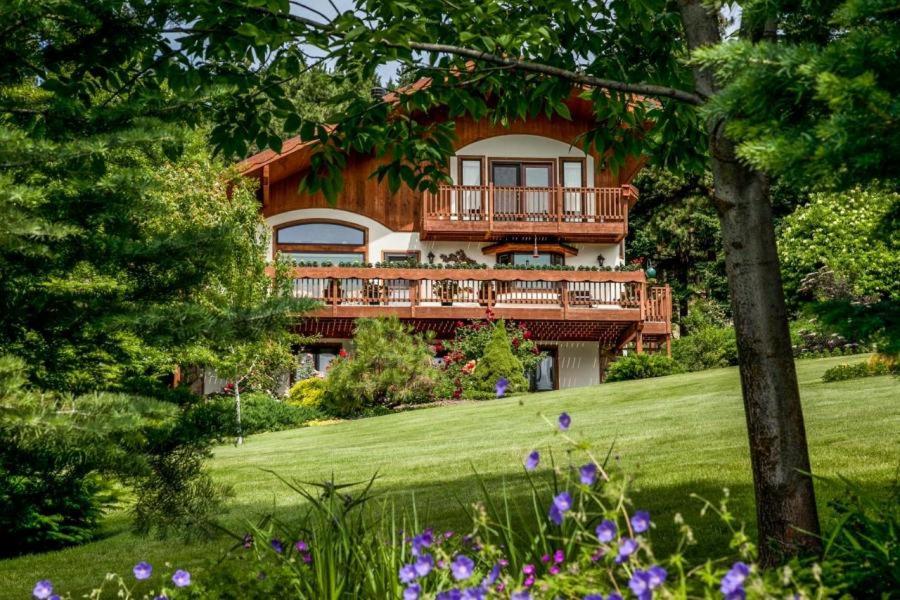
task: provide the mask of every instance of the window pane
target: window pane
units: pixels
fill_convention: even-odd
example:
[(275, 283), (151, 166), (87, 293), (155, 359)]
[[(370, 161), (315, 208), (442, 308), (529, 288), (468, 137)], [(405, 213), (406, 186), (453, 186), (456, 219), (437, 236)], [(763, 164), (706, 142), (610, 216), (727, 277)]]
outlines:
[(583, 179), (582, 176), (582, 162), (564, 162), (564, 187), (581, 187)]
[(548, 187), (550, 183), (550, 168), (545, 166), (525, 166), (525, 185), (528, 187)]
[(417, 254), (412, 252), (408, 253), (386, 253), (384, 256), (384, 262), (397, 263), (408, 263), (417, 261)]
[(462, 185), (471, 186), (476, 186), (481, 185), (481, 161), (475, 160), (462, 160)]
[(539, 252), (538, 257), (534, 257), (532, 253), (506, 253), (498, 255), (497, 264), (510, 264), (518, 266), (539, 265), (560, 265), (564, 264), (564, 258), (562, 254), (543, 252)]
[(327, 244), (362, 245), (365, 241), (363, 231), (352, 227), (333, 223), (304, 223), (283, 228), (278, 230), (277, 237), (277, 243), (312, 244)]
[(365, 258), (364, 254), (360, 253), (345, 253), (309, 252), (287, 252), (282, 255), (290, 260), (299, 262), (303, 261), (308, 262), (313, 261), (320, 262), (329, 261), (336, 264), (342, 262), (364, 262)]
[(519, 165), (499, 164), (495, 163), (492, 168), (493, 172), (493, 183), (497, 186), (519, 186)]

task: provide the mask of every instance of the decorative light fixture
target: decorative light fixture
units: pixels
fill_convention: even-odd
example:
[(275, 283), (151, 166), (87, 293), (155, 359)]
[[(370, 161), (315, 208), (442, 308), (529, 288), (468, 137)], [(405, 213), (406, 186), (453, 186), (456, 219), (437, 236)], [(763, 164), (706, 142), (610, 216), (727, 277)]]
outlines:
[(605, 260), (605, 258), (602, 254), (598, 254), (597, 258), (597, 262), (600, 267), (604, 266)]
[(435, 256), (435, 254), (431, 251), (429, 251), (427, 255), (426, 254), (429, 264), (434, 264)]
[(537, 259), (540, 255), (539, 254), (537, 243), (537, 238), (535, 234), (534, 241), (533, 258)]
[(652, 263), (651, 263), (648, 258), (648, 265), (646, 271), (645, 271), (648, 278), (651, 279), (655, 278), (657, 273), (656, 269), (652, 266)]

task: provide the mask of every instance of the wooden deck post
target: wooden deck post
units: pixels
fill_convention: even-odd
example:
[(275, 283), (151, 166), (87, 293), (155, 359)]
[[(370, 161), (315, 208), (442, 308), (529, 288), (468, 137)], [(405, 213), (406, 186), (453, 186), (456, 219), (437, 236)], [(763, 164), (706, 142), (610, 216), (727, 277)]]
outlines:
[(635, 337), (635, 341), (636, 353), (641, 355), (643, 352), (643, 336), (642, 331), (638, 330)]

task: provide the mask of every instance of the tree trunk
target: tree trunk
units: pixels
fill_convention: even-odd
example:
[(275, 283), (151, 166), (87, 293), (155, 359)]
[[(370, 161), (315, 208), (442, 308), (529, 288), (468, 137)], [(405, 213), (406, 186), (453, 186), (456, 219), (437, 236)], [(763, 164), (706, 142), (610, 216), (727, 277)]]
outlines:
[(239, 388), (240, 386), (240, 380), (236, 380), (234, 385), (236, 404), (236, 418), (237, 434), (236, 445), (240, 446), (243, 442), (241, 416), (241, 401)]
[[(723, 122), (710, 122), (708, 126), (715, 200), (720, 218), (731, 302), (738, 345), (739, 365), (747, 424), (756, 500), (760, 561), (763, 565), (775, 565), (784, 555), (820, 550), (819, 526), (795, 366), (791, 346), (767, 182), (765, 176), (737, 162), (734, 144), (725, 137)], [(720, 42), (717, 15), (703, 5), (701, 0), (681, 0), (681, 13), (689, 48)], [(712, 73), (695, 68), (695, 85), (701, 94), (708, 96), (717, 91)]]

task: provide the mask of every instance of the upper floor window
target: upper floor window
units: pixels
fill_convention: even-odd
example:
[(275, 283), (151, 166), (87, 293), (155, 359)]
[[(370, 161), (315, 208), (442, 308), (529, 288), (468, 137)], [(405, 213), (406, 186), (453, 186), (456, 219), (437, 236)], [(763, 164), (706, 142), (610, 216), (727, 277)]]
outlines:
[(347, 223), (319, 220), (290, 223), (276, 228), (274, 250), (295, 261), (338, 262), (365, 262), (367, 257), (367, 229)]
[(537, 256), (529, 252), (506, 252), (497, 255), (497, 263), (503, 265), (526, 266), (559, 265), (565, 265), (565, 260), (562, 254), (551, 252), (539, 252)]

